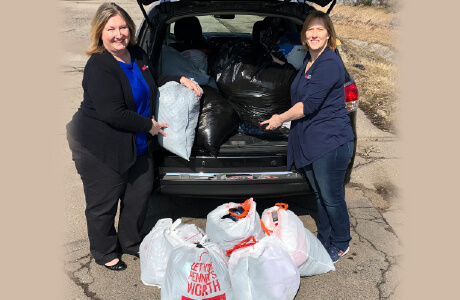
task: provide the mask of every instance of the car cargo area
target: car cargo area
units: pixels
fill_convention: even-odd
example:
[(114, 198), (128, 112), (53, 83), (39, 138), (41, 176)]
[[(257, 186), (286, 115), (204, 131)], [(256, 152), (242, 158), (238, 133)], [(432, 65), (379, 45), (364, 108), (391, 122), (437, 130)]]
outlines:
[[(275, 42), (281, 39), (283, 35), (291, 36), (291, 42), (286, 37), (284, 43), (300, 43), (298, 26), (286, 19), (271, 17), (230, 15), (234, 19), (223, 28), (211, 27), (212, 32), (203, 32), (202, 23), (219, 22), (219, 18), (211, 16), (191, 16), (176, 20), (167, 26), (165, 41), (160, 53), (158, 68), (160, 75), (176, 75), (181, 74), (196, 81), (202, 88), (204, 93), (200, 105), (200, 116), (190, 157), (213, 157), (273, 155), (285, 157), (290, 123), (286, 124), (274, 131), (266, 131), (258, 124), (275, 114), (285, 112), (290, 106), (289, 92), (291, 83), (298, 69), (292, 65), (293, 59), (287, 60)], [(236, 28), (236, 24), (243, 21), (247, 22), (244, 30)], [(296, 60), (296, 66), (300, 65), (304, 54), (303, 50)], [(170, 157), (174, 155), (166, 151), (160, 155)], [(280, 50), (274, 56), (272, 49)], [(170, 166), (166, 159), (165, 166)]]
[(300, 34), (304, 19), (313, 8), (306, 3), (278, 1), (236, 1), (218, 0), (212, 3), (199, 0), (192, 9), (188, 1), (161, 3), (149, 11), (148, 16), (154, 27), (147, 22), (141, 25), (138, 41), (151, 58), (152, 66), (160, 76), (183, 76), (194, 80), (204, 90), (200, 101), (200, 110), (193, 143), (185, 158), (161, 147), (155, 154), (156, 182), (156, 191), (163, 194), (198, 197), (237, 197), (244, 195), (274, 197), (281, 195), (305, 194), (312, 192), (302, 172), (292, 167), (288, 172), (287, 163), (287, 153), (290, 122), (284, 124), (274, 131), (265, 131), (260, 123), (275, 114), (280, 114), (291, 108), (290, 88), (295, 76), (302, 65), (306, 52), (301, 42)]

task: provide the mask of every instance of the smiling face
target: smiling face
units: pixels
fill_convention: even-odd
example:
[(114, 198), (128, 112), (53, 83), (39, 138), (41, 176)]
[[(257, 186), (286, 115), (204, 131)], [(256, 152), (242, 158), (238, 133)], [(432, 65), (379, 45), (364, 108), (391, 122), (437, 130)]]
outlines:
[(325, 24), (323, 20), (319, 18), (314, 18), (309, 24), (305, 33), (306, 37), (306, 43), (308, 47), (310, 52), (319, 52), (323, 51), (326, 47), (330, 36), (326, 28)]
[(125, 20), (119, 15), (114, 15), (108, 20), (102, 31), (101, 39), (106, 50), (116, 56), (122, 55), (127, 49), (130, 39), (130, 33), (129, 28)]

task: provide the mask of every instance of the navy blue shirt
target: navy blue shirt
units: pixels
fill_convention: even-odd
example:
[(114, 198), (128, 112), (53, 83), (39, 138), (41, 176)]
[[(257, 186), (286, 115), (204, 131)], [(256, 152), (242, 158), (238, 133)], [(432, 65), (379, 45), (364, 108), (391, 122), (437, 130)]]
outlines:
[(291, 86), (291, 106), (303, 101), (305, 117), (292, 121), (289, 136), (287, 159), (288, 171), (294, 162), (296, 168), (300, 169), (310, 164), (332, 150), (354, 139), (354, 135), (345, 105), (345, 94), (344, 90), (345, 72), (342, 61), (333, 50), (326, 48), (315, 61), (305, 74), (306, 65), (310, 57), (308, 52), (306, 58)]
[[(136, 107), (137, 113), (145, 117), (149, 117), (150, 95), (150, 91), (149, 87), (142, 74), (139, 68), (131, 56), (131, 63), (127, 64), (119, 61), (118, 62), (122, 68), (128, 79), (130, 84), (133, 96)], [(143, 132), (136, 132), (136, 150), (138, 156), (147, 153), (148, 148), (147, 139), (147, 133)]]

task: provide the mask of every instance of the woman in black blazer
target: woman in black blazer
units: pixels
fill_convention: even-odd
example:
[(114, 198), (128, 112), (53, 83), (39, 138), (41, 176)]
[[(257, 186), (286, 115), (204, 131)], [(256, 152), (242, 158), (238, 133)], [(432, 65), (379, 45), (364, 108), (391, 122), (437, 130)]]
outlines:
[[(121, 259), (122, 253), (138, 256), (141, 240), (140, 231), (144, 223), (148, 201), (152, 192), (154, 179), (151, 152), (158, 147), (156, 135), (165, 133), (161, 130), (169, 125), (157, 123), (153, 117), (157, 88), (168, 81), (180, 82), (201, 96), (199, 87), (187, 78), (178, 76), (159, 77), (154, 73), (147, 55), (136, 43), (134, 35), (135, 31), (135, 24), (125, 10), (113, 3), (104, 3), (98, 9), (91, 23), (91, 44), (87, 53), (91, 55), (85, 67), (82, 84), (84, 91), (84, 97), (80, 107), (67, 126), (67, 136), (76, 168), (82, 179), (86, 201), (86, 208), (85, 212), (91, 253), (97, 263), (105, 266), (111, 270), (124, 270), (127, 266)], [(113, 225), (120, 199), (120, 210), (117, 233)]]

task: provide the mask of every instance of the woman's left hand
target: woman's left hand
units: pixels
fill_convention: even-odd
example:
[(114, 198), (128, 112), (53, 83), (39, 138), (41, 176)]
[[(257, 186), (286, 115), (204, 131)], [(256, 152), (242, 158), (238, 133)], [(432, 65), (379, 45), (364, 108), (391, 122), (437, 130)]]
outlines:
[(279, 114), (273, 114), (271, 118), (260, 123), (260, 125), (268, 124), (265, 129), (266, 130), (274, 130), (281, 126), (283, 123)]
[(196, 92), (196, 93), (200, 98), (201, 96), (201, 91), (199, 86), (189, 79), (185, 77), (181, 77), (180, 82), (180, 83), (184, 85), (188, 88)]

